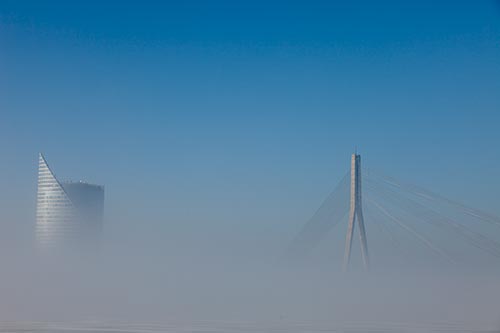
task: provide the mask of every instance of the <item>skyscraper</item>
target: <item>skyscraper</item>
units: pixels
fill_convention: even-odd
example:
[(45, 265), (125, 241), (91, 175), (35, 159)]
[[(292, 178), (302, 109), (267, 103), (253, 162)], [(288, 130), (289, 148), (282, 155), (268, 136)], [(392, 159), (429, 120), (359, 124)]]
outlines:
[(36, 236), (38, 245), (51, 246), (58, 244), (76, 244), (97, 239), (102, 228), (104, 200), (104, 187), (83, 182), (61, 182), (57, 179), (43, 156), (40, 152), (39, 162), (37, 200), (36, 219)]

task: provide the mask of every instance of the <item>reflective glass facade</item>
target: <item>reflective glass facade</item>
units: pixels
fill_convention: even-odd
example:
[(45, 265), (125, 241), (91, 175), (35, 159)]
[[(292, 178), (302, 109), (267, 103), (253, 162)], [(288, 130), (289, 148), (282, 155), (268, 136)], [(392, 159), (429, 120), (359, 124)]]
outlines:
[(104, 190), (102, 186), (87, 184), (82, 182), (74, 183), (63, 183), (59, 182), (51, 170), (42, 154), (39, 154), (39, 160), (37, 202), (36, 219), (36, 236), (38, 244), (43, 245), (51, 245), (64, 242), (73, 242), (89, 236), (95, 236), (100, 230), (102, 226), (102, 222), (104, 195)]

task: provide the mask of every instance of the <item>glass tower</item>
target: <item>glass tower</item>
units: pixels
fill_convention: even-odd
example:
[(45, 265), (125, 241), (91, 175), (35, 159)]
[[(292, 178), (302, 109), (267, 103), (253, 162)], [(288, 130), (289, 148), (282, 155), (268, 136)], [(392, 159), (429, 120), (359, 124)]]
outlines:
[(49, 246), (62, 243), (76, 244), (78, 242), (83, 240), (96, 239), (98, 236), (102, 227), (103, 214), (104, 192), (103, 186), (88, 184), (84, 182), (61, 182), (57, 179), (47, 163), (43, 155), (39, 153), (38, 184), (36, 218), (36, 236), (38, 245)]

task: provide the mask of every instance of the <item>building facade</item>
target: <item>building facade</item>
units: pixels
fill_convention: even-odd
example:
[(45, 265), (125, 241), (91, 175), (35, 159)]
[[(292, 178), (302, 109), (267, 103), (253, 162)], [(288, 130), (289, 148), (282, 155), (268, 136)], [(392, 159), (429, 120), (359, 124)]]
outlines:
[(60, 182), (50, 168), (43, 155), (39, 154), (37, 199), (36, 218), (36, 237), (38, 245), (46, 247), (61, 244), (77, 244), (98, 240), (102, 228), (104, 203), (104, 187), (83, 182)]

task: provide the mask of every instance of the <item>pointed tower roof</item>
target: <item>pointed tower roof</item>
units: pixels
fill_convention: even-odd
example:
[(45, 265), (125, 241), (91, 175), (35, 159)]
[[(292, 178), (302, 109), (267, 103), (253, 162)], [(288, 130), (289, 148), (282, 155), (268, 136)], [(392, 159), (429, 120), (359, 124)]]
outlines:
[(39, 162), (38, 183), (39, 187), (38, 191), (40, 194), (40, 185), (44, 186), (48, 186), (52, 191), (56, 190), (62, 192), (68, 201), (71, 202), (71, 201), (64, 188), (50, 168), (43, 154), (39, 152)]

